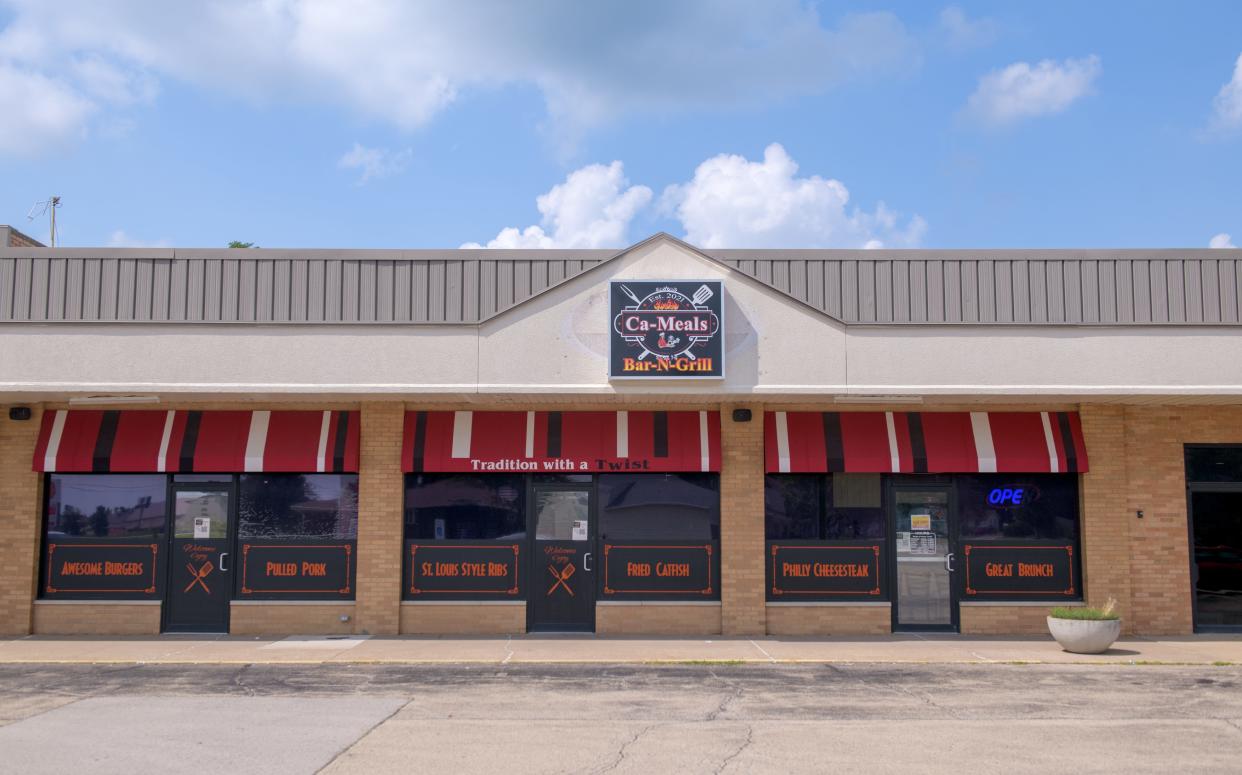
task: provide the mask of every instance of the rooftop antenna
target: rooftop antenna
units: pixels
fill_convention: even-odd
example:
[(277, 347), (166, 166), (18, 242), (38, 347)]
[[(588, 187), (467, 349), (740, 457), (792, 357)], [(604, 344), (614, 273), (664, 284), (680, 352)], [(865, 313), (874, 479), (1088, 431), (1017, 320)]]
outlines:
[(52, 196), (47, 200), (35, 203), (28, 213), (27, 220), (33, 220), (41, 216), (46, 213), (50, 213), (50, 247), (56, 247), (57, 232), (56, 225), (56, 210), (61, 204), (61, 198), (58, 196)]

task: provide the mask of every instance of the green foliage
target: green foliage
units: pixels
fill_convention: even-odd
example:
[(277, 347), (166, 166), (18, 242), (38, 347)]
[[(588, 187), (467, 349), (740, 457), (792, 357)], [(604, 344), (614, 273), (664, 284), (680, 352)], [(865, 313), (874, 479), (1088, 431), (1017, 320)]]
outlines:
[(1056, 607), (1051, 610), (1050, 616), (1054, 618), (1077, 620), (1108, 621), (1120, 619), (1120, 615), (1115, 610), (1116, 601), (1110, 598), (1104, 607)]
[(239, 249), (255, 248), (259, 247), (252, 242), (235, 241), (229, 241), (228, 248)]

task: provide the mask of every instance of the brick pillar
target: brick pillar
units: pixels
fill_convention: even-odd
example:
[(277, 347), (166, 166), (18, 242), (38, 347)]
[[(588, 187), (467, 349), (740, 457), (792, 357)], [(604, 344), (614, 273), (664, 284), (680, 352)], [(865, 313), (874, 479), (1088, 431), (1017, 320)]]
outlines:
[(1108, 405), (1082, 405), (1079, 410), (1090, 467), (1089, 472), (1083, 475), (1081, 496), (1082, 562), (1086, 600), (1091, 605), (1102, 606), (1110, 597), (1116, 599), (1127, 631), (1134, 631), (1133, 605), (1130, 574), (1131, 554), (1131, 521), (1134, 517), (1128, 505), (1128, 477), (1126, 447), (1126, 420), (1124, 407)]
[(0, 417), (0, 567), (5, 571), (0, 576), (0, 635), (25, 635), (31, 633), (33, 601), (37, 589), (38, 559), (40, 548), (41, 475), (32, 471), (32, 458), (41, 421), (41, 411), (34, 406), (31, 420), (15, 421), (8, 419), (8, 406), (2, 406)]
[[(725, 635), (763, 635), (766, 631), (764, 547), (765, 543), (764, 494), (763, 408), (761, 404), (722, 406), (721, 547), (722, 630)], [(748, 422), (735, 422), (732, 418), (733, 409), (749, 408), (753, 418)]]
[[(1132, 407), (1125, 407), (1126, 461), (1128, 480), (1126, 512), (1130, 521), (1130, 555), (1131, 617), (1133, 632), (1144, 635), (1189, 635), (1193, 628), (1184, 443), (1191, 440), (1233, 441), (1239, 438), (1238, 429), (1224, 409), (1201, 410), (1190, 407)], [(1134, 512), (1143, 509), (1145, 517), (1140, 521)]]
[(403, 477), (401, 469), (402, 432), (404, 407), (402, 403), (365, 402), (361, 405), (357, 582), (355, 632), (377, 635), (397, 634), (399, 629), (403, 522)]

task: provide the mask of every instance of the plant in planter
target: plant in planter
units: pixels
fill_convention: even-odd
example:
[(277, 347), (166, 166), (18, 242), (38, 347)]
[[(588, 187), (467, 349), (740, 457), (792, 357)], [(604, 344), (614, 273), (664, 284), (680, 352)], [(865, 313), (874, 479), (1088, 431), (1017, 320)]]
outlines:
[(1116, 600), (1110, 597), (1103, 607), (1054, 607), (1047, 618), (1050, 633), (1064, 650), (1072, 653), (1093, 654), (1103, 653), (1116, 641), (1120, 634), (1121, 622), (1120, 615), (1115, 612)]

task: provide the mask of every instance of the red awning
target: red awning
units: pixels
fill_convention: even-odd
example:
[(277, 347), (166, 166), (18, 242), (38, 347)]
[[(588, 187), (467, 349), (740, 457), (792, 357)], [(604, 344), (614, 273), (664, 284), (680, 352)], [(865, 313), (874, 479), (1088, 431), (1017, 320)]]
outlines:
[(33, 462), (34, 471), (57, 472), (298, 472), (357, 472), (359, 452), (359, 420), (357, 411), (316, 411), (59, 410), (45, 412)]
[(537, 412), (533, 411), (418, 411), (406, 413), (402, 468), (408, 472), (475, 472), (518, 471), (551, 473), (633, 471), (671, 472), (720, 471), (720, 421), (718, 412), (700, 411)]
[(1087, 455), (1077, 412), (766, 412), (765, 417), (765, 471), (770, 472), (968, 473), (981, 472), (1025, 473), (1046, 472), (1087, 472)]

